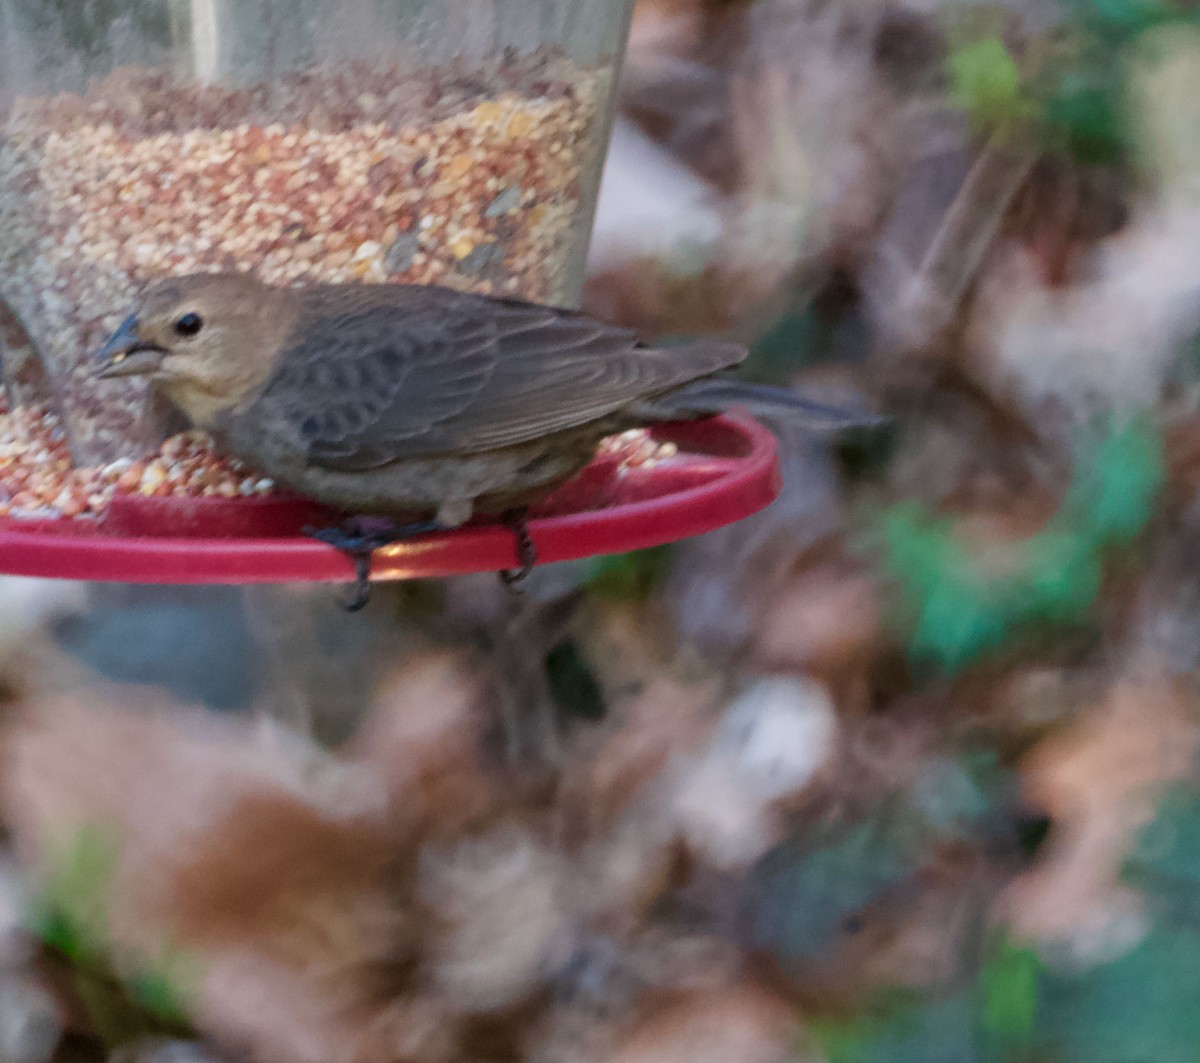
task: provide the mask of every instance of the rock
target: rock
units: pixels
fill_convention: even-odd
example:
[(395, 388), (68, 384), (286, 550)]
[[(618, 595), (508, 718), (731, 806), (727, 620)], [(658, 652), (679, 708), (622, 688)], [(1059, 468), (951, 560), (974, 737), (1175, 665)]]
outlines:
[(759, 680), (737, 699), (726, 712), (707, 751), (679, 766), (673, 810), (682, 835), (703, 860), (719, 868), (746, 867), (782, 838), (783, 824), (773, 803), (803, 791), (834, 752), (837, 734), (836, 714), (829, 694), (820, 683), (791, 677), (775, 677)]

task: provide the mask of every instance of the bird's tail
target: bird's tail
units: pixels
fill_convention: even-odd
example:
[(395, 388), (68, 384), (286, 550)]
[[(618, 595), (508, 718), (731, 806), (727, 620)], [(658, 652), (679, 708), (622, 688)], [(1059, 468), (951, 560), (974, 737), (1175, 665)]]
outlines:
[(742, 409), (759, 418), (818, 429), (831, 430), (878, 425), (886, 419), (860, 405), (834, 405), (807, 398), (792, 389), (719, 376), (711, 376), (695, 380), (672, 391), (639, 404), (638, 412), (649, 420), (660, 421), (682, 420), (714, 415), (732, 410)]

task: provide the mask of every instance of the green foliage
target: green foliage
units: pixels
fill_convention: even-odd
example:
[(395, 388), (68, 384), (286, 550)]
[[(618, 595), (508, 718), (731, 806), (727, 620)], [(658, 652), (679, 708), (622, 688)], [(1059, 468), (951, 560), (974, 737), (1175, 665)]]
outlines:
[(190, 957), (166, 948), (157, 961), (127, 974), (119, 973), (114, 965), (106, 915), (119, 848), (114, 837), (94, 824), (81, 829), (71, 842), (50, 851), (49, 874), (35, 906), (33, 929), (49, 952), (58, 954), (71, 968), (74, 988), (99, 1036), (112, 1048), (152, 1033), (183, 1034), (189, 1031), (181, 999), (195, 982), (197, 971)]
[(1124, 89), (1119, 66), (1110, 62), (1101, 67), (1078, 67), (1054, 68), (1043, 102), (1042, 115), (1045, 137), (1051, 147), (1062, 150), (1082, 163), (1092, 165), (1114, 165), (1120, 162), (1129, 147), (1122, 121), (1122, 104)]
[(130, 976), (127, 981), (130, 994), (133, 1000), (156, 1024), (165, 1028), (184, 1029), (188, 1023), (184, 1001), (195, 992), (198, 985), (200, 972), (193, 958), (181, 952), (165, 951), (155, 964)]
[(1159, 927), (1128, 954), (1086, 972), (1059, 974), (1046, 968), (1034, 952), (1001, 942), (990, 952), (976, 985), (947, 998), (918, 1003), (907, 1000), (887, 1012), (834, 1021), (817, 1020), (811, 1024), (830, 1063), (1031, 1063), (1193, 1063), (1200, 1040), (1200, 934)]
[(817, 1023), (815, 1031), (828, 1063), (972, 1063), (977, 1059), (971, 1029), (971, 1001), (966, 995), (957, 995), (948, 999), (924, 1005), (901, 1005), (883, 1016), (836, 1023)]
[(1180, 5), (1169, 0), (1068, 0), (1066, 5), (1077, 24), (1111, 47), (1124, 44), (1144, 32), (1165, 22), (1188, 17), (1188, 12)]
[(977, 129), (990, 130), (1008, 125), (1030, 113), (1030, 104), (1023, 87), (1021, 71), (999, 36), (990, 36), (952, 49), (948, 58), (948, 66), (951, 82), (951, 99), (969, 113)]
[(963, 666), (979, 654), (1004, 642), (1013, 605), (1020, 600), (1011, 587), (980, 575), (963, 545), (956, 539), (950, 520), (927, 516), (916, 502), (898, 505), (884, 516), (882, 534), (885, 569), (898, 588), (907, 612), (913, 619), (909, 636), (909, 653), (918, 660), (935, 660), (950, 671)]
[[(1004, 548), (1002, 557), (973, 557), (958, 537), (952, 521), (926, 515), (917, 504), (907, 503), (890, 510), (883, 518), (882, 537), (885, 569), (899, 589), (906, 612), (912, 619), (909, 640), (910, 655), (916, 660), (932, 662), (949, 671), (961, 669), (983, 654), (1005, 645), (1017, 629), (1038, 622), (1070, 623), (1083, 618), (1092, 604), (1100, 586), (1099, 561), (1083, 539), (1050, 530), (1014, 548)], [(1004, 575), (993, 574), (1000, 567)]]
[(942, 1060), (969, 1063), (1194, 1063), (1200, 1034), (1200, 792), (1189, 783), (1172, 788), (1164, 796), (1154, 822), (1144, 830), (1125, 868), (1124, 879), (1144, 892), (1153, 924), (1142, 942), (1109, 962), (1081, 970), (1057, 970), (1044, 964), (1036, 952), (1000, 937), (992, 942), (973, 984), (947, 998), (897, 998), (887, 1007), (847, 1018), (810, 1020), (830, 1063), (912, 1063)]
[(96, 826), (90, 825), (81, 830), (72, 842), (52, 850), (49, 860), (51, 871), (34, 912), (34, 931), (46, 945), (73, 961), (82, 962), (93, 952), (104, 947), (107, 937), (107, 906), (118, 849), (113, 838)]
[(1034, 43), (1019, 64), (1004, 43), (998, 27), (978, 13), (970, 30), (950, 52), (948, 62), (951, 100), (968, 112), (977, 130), (989, 132), (1019, 119), (1032, 121), (1049, 150), (1064, 152), (1086, 165), (1118, 166), (1129, 154), (1127, 54), (1145, 33), (1165, 24), (1196, 21), (1197, 13), (1184, 5), (1163, 0), (1064, 0), (1066, 20), (1056, 33)]
[(1163, 24), (1195, 20), (1196, 14), (1182, 5), (1158, 0), (1065, 0), (1069, 21), (1064, 50), (1052, 52), (1035, 89), (1046, 139), (1051, 148), (1064, 150), (1084, 164), (1116, 165), (1128, 155), (1131, 146), (1127, 119), (1128, 105), (1128, 68), (1125, 59), (1133, 45), (1147, 32)]
[(1164, 459), (1159, 434), (1147, 423), (1137, 420), (1109, 428), (1094, 448), (1083, 452), (1063, 504), (1042, 532), (1015, 546), (1003, 545), (973, 557), (948, 518), (929, 514), (916, 503), (899, 504), (883, 514), (876, 530), (883, 566), (896, 587), (909, 623), (909, 652), (915, 660), (929, 662), (949, 671), (961, 669), (986, 652), (996, 650), (1033, 625), (1078, 623), (1087, 617), (1101, 588), (1103, 552), (1131, 541), (1151, 517), (1164, 481)]
[(1027, 1048), (1034, 1034), (1039, 1008), (1039, 981), (1043, 966), (1033, 950), (1001, 941), (984, 966), (979, 979), (979, 1030), (988, 1043), (993, 1055), (1021, 1052)]
[(900, 999), (885, 1011), (847, 1020), (819, 1020), (813, 1025), (829, 1063), (1023, 1063), (1034, 1058), (1040, 1008), (1039, 995), (1043, 966), (1035, 953), (1002, 940), (993, 943), (976, 983), (945, 997), (928, 1000)]
[(1137, 536), (1152, 515), (1165, 479), (1165, 459), (1160, 435), (1146, 421), (1138, 419), (1114, 427), (1102, 436), (1097, 447), (1084, 453), (1077, 464), (1074, 480), (1060, 517), (1060, 523), (1092, 546), (1126, 544)]
[(592, 562), (587, 584), (588, 590), (601, 597), (623, 600), (640, 600), (648, 596), (659, 583), (668, 570), (670, 556), (670, 546), (661, 546), (638, 551), (599, 557)]

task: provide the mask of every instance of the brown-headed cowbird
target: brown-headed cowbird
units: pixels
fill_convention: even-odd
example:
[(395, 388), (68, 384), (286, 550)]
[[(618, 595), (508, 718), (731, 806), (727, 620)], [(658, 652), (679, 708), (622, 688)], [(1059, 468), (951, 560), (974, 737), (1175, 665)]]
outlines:
[[(633, 333), (574, 311), (430, 286), (353, 284), (284, 288), (266, 285), (245, 274), (200, 274), (158, 281), (97, 355), (99, 377), (143, 376), (195, 425), (210, 432), (221, 448), (302, 494), (351, 514), (383, 516), (413, 522), (378, 533), (321, 532), (318, 536), (356, 556), (363, 592), (371, 549), (414, 533), (460, 525), (476, 514), (514, 514), (585, 467), (602, 437), (634, 427), (711, 415), (733, 405), (780, 410), (833, 427), (863, 422), (865, 416), (811, 402), (783, 389), (765, 388), (712, 376), (743, 361), (745, 347), (715, 340), (661, 348), (641, 346)], [(532, 546), (518, 518), (518, 553), (524, 570), (533, 562)]]

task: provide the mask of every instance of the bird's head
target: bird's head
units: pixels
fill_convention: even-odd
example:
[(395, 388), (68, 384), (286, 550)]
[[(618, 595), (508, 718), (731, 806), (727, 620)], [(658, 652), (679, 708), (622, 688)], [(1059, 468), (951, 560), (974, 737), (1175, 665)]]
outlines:
[(200, 274), (159, 281), (144, 292), (136, 308), (95, 355), (96, 374), (99, 379), (139, 376), (148, 378), (195, 423), (203, 426), (216, 414), (239, 405), (265, 381), (295, 320), (290, 293), (241, 274)]

